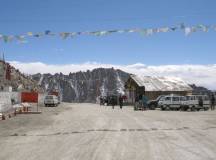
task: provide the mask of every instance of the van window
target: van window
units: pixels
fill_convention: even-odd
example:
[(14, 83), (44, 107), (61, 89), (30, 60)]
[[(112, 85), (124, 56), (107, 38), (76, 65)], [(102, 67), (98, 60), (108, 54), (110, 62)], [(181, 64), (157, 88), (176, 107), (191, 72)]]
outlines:
[(204, 98), (201, 96), (196, 96), (196, 100), (199, 100)]
[(171, 101), (171, 97), (165, 97), (165, 101)]
[(209, 97), (208, 96), (204, 96), (203, 99), (203, 100), (208, 101), (209, 99)]
[(161, 100), (159, 101), (164, 101), (165, 99), (165, 97), (163, 97), (159, 99)]
[(173, 101), (179, 101), (179, 97), (172, 97)]
[(191, 96), (186, 96), (186, 100), (192, 100), (194, 98)]
[[(180, 97), (181, 102), (182, 101), (186, 101), (187, 100), (186, 97)], [(192, 97), (191, 96), (191, 98), (192, 98)]]

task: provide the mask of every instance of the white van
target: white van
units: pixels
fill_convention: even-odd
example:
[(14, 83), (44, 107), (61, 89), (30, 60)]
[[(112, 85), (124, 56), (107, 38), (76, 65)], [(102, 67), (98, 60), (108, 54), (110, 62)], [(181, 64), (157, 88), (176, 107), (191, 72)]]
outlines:
[(206, 95), (188, 95), (190, 96), (186, 96), (187, 102), (187, 104), (188, 105), (184, 106), (183, 110), (187, 110), (190, 109), (191, 111), (195, 111), (195, 110), (199, 111), (201, 109), (205, 110), (205, 111), (209, 109), (210, 107), (211, 102), (210, 101), (209, 97)]
[(44, 105), (47, 106), (58, 106), (59, 102), (58, 97), (54, 95), (47, 95), (44, 100)]
[(182, 96), (174, 95), (169, 95), (165, 96), (159, 100), (158, 105), (161, 109), (162, 110), (179, 110), (182, 106), (186, 105), (186, 97)]

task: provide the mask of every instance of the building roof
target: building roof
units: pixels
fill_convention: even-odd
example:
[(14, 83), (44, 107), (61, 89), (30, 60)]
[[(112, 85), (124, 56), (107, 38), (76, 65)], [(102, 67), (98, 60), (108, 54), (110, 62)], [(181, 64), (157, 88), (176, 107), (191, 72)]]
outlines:
[(131, 75), (130, 77), (136, 82), (139, 87), (144, 86), (146, 91), (192, 91), (192, 88), (185, 82), (179, 78), (173, 77), (159, 77), (153, 76), (155, 77), (150, 76), (136, 75)]

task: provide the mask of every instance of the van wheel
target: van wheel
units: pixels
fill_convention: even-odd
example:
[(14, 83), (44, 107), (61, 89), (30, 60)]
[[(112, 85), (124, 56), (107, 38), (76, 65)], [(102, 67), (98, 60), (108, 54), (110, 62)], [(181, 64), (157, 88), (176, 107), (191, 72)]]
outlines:
[(186, 111), (186, 107), (182, 106), (180, 108), (181, 111)]
[(161, 110), (164, 111), (165, 110), (164, 106), (161, 106)]
[(166, 109), (166, 110), (170, 110), (170, 108), (167, 104)]
[(205, 111), (209, 110), (209, 108), (204, 108), (204, 112)]
[(200, 109), (197, 109), (197, 111), (200, 111)]
[(191, 111), (195, 111), (195, 107), (193, 105), (191, 108)]

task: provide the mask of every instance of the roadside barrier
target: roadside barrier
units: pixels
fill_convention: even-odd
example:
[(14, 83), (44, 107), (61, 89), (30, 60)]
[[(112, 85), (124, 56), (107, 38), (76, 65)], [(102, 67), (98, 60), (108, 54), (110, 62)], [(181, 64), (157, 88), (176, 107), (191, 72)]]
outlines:
[(5, 120), (13, 117), (16, 116), (16, 110), (12, 109), (14, 110), (12, 110), (5, 112), (0, 113), (0, 120)]
[(11, 109), (5, 112), (0, 112), (0, 121), (3, 120), (5, 120), (13, 117), (17, 115), (18, 114), (39, 114), (42, 112), (35, 111), (31, 111), (31, 107), (33, 107), (28, 103), (20, 103), (22, 104), (17, 104), (13, 105)]

